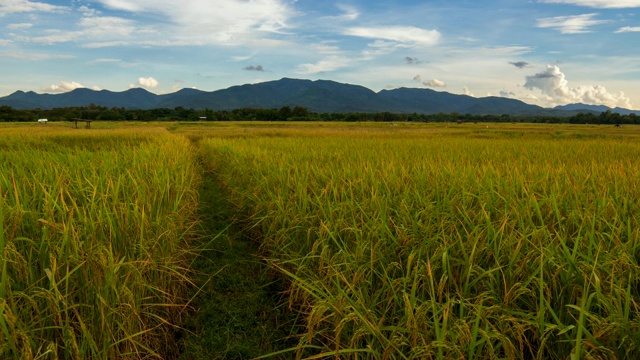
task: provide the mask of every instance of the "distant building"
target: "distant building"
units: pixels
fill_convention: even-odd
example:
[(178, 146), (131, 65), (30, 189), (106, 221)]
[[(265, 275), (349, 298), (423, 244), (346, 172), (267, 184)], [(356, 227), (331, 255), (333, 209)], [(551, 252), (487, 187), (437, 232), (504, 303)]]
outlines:
[(37, 123), (47, 123), (48, 121), (48, 119), (44, 118), (36, 120), (39, 122)]

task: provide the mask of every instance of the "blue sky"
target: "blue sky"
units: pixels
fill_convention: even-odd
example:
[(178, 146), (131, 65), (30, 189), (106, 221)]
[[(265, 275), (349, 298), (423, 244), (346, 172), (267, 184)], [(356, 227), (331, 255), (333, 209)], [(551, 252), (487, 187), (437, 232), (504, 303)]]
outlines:
[(18, 90), (54, 93), (69, 91), (77, 87), (123, 91), (132, 87), (142, 87), (156, 93), (169, 93), (186, 87), (210, 91), (236, 85), (289, 78), (324, 79), (366, 86), (375, 91), (399, 87), (418, 87), (482, 97), (490, 95), (516, 98), (532, 104), (551, 106), (579, 102), (640, 109), (640, 0), (438, 0), (428, 1), (406, 0), (173, 0), (39, 0), (0, 0), (0, 97)]

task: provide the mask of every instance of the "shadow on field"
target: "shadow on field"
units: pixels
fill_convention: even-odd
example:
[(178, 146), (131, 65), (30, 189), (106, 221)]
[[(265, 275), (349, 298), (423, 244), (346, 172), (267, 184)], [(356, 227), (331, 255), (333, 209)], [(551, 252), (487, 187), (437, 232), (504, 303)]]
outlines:
[[(259, 246), (234, 218), (235, 212), (212, 172), (204, 170), (200, 192), (199, 211), (201, 219), (200, 251), (191, 267), (197, 273), (191, 312), (182, 325), (185, 331), (181, 333), (181, 360), (242, 359), (251, 359), (296, 346), (297, 342), (294, 332), (297, 327), (295, 315), (289, 311), (284, 293), (286, 282), (280, 278), (258, 257)], [(270, 359), (285, 359), (296, 356), (289, 352)]]

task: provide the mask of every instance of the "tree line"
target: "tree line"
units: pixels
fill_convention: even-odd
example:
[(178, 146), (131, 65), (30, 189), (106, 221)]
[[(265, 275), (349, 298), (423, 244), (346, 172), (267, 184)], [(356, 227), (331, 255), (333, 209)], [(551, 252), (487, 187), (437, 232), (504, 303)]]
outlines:
[(0, 122), (27, 122), (34, 121), (39, 118), (46, 118), (51, 121), (66, 121), (75, 119), (115, 121), (306, 121), (387, 122), (513, 122), (540, 123), (608, 124), (640, 124), (640, 117), (633, 114), (625, 115), (616, 113), (609, 110), (600, 114), (590, 113), (581, 113), (571, 116), (517, 116), (505, 114), (501, 115), (481, 115), (450, 113), (424, 114), (413, 113), (413, 114), (383, 112), (374, 113), (352, 112), (314, 113), (301, 106), (290, 107), (286, 106), (276, 109), (243, 108), (232, 110), (190, 109), (179, 107), (172, 109), (164, 108), (145, 110), (98, 106), (92, 104), (85, 107), (69, 107), (49, 109), (20, 110), (7, 106), (0, 106)]

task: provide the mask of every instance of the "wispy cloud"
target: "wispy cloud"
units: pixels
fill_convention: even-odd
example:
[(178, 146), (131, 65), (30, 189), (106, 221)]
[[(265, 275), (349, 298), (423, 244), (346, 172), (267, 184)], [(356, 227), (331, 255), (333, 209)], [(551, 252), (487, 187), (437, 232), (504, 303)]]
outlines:
[(360, 15), (359, 11), (354, 7), (347, 5), (341, 4), (336, 5), (342, 12), (342, 14), (334, 16), (327, 16), (323, 17), (324, 20), (333, 21), (352, 21), (358, 19)]
[(542, 28), (552, 28), (557, 30), (564, 34), (579, 34), (591, 32), (589, 28), (593, 26), (607, 23), (609, 21), (603, 20), (599, 20), (593, 19), (599, 14), (593, 13), (587, 14), (572, 16), (564, 16), (538, 19), (537, 27)]
[(9, 58), (27, 61), (32, 61), (55, 60), (61, 60), (72, 59), (76, 57), (72, 55), (63, 55), (40, 53), (33, 53), (18, 51), (12, 51), (10, 52), (0, 52), (0, 57)]
[(99, 15), (100, 13), (100, 12), (87, 6), (81, 6), (77, 9), (86, 17), (94, 17)]
[(466, 86), (464, 86), (463, 89), (463, 94), (468, 96), (475, 97), (475, 96), (471, 90)]
[(346, 29), (345, 34), (352, 36), (375, 39), (380, 39), (394, 42), (406, 47), (425, 46), (433, 46), (439, 43), (441, 38), (441, 33), (436, 30), (428, 30), (416, 27), (408, 26), (386, 26), (382, 27), (354, 27)]
[(34, 26), (33, 25), (32, 23), (16, 23), (7, 25), (8, 30), (9, 29), (16, 30), (28, 29)]
[(98, 58), (100, 59), (96, 59), (90, 62), (92, 64), (109, 63), (113, 64), (114, 63), (121, 63), (122, 61), (122, 60), (114, 58)]
[(106, 17), (86, 17), (81, 19), (78, 24), (81, 29), (74, 31), (52, 30), (47, 30), (45, 35), (21, 39), (32, 43), (49, 44), (91, 40), (91, 41), (127, 38), (135, 32), (137, 34), (149, 32), (143, 28), (136, 27), (134, 21), (118, 17), (104, 16)]
[(633, 8), (640, 7), (640, 0), (541, 0), (541, 2), (546, 3), (551, 3), (568, 4), (587, 7), (598, 8)]
[(515, 45), (511, 46), (489, 47), (463, 47), (450, 49), (449, 51), (454, 54), (457, 54), (461, 56), (467, 56), (472, 55), (484, 57), (490, 57), (492, 58), (497, 56), (504, 57), (514, 57), (519, 56), (530, 53), (534, 50), (532, 47), (526, 46), (520, 46)]
[(340, 56), (330, 56), (326, 58), (315, 63), (307, 63), (298, 65), (296, 72), (297, 74), (306, 75), (328, 72), (347, 67), (352, 63), (352, 60), (346, 57)]
[(624, 27), (619, 29), (614, 33), (619, 33), (636, 32), (640, 32), (640, 27)]
[(136, 13), (145, 13), (162, 15), (172, 26), (172, 37), (179, 38), (187, 43), (239, 44), (248, 39), (261, 38), (269, 34), (280, 33), (289, 27), (288, 22), (296, 13), (287, 0), (256, 0), (252, 1), (238, 0), (194, 0), (178, 2), (171, 0), (97, 0), (108, 8)]
[(232, 60), (238, 62), (246, 61), (252, 59), (257, 54), (253, 53), (255, 54), (245, 55), (232, 56)]
[(67, 7), (52, 5), (46, 3), (38, 2), (33, 2), (26, 0), (0, 0), (0, 16), (15, 13), (38, 12), (63, 12), (69, 9)]

